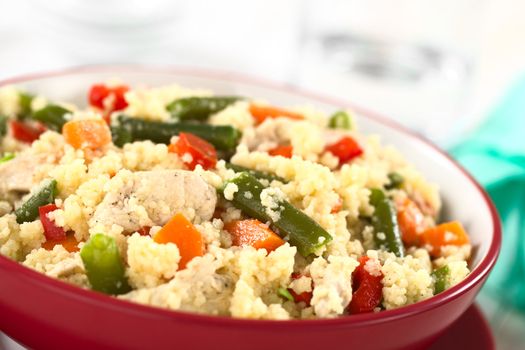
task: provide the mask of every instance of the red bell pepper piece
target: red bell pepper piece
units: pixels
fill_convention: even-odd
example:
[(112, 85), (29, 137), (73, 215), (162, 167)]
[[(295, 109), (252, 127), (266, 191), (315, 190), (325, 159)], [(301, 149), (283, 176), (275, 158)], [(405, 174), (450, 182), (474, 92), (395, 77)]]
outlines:
[(287, 158), (291, 158), (293, 153), (293, 147), (290, 145), (282, 145), (274, 148), (268, 151), (268, 153), (272, 156), (281, 156)]
[(12, 133), (13, 137), (18, 140), (27, 143), (31, 143), (39, 138), (42, 133), (46, 130), (43, 126), (39, 125), (36, 127), (30, 125), (17, 120), (10, 120), (10, 126)]
[(363, 150), (360, 146), (351, 136), (345, 136), (335, 143), (327, 146), (325, 150), (331, 152), (335, 156), (339, 158), (340, 163), (345, 163), (363, 154)]
[(382, 283), (383, 275), (380, 271), (378, 275), (373, 275), (365, 269), (365, 264), (370, 258), (364, 256), (359, 258), (360, 265), (356, 268), (352, 274), (352, 286), (353, 290), (352, 299), (348, 307), (349, 312), (352, 314), (371, 312), (380, 305), (382, 298)]
[(47, 215), (48, 213), (58, 209), (58, 207), (54, 204), (49, 204), (39, 207), (38, 211), (39, 211), (40, 220), (44, 229), (44, 234), (47, 241), (61, 241), (66, 239), (66, 234), (63, 228), (58, 226), (50, 219), (49, 219)]
[[(190, 133), (180, 133), (177, 142), (169, 146), (169, 151), (178, 154), (183, 160), (192, 171), (199, 163), (205, 170), (214, 168), (217, 162), (217, 152), (213, 145), (201, 138)], [(190, 155), (191, 159), (184, 159)]]
[[(300, 294), (295, 293), (290, 287), (288, 290), (293, 297), (296, 303), (300, 302), (304, 302), (307, 306), (310, 306), (311, 300), (313, 295), (312, 291), (308, 292), (304, 292)], [(302, 278), (300, 277), (304, 276), (299, 273), (292, 273), (292, 279), (296, 280), (297, 279)]]
[[(128, 104), (124, 96), (127, 91), (129, 91), (129, 87), (125, 85), (121, 85), (109, 87), (104, 84), (96, 84), (91, 87), (88, 96), (89, 104), (94, 107), (98, 108), (104, 111), (108, 114), (112, 113), (112, 112), (121, 110), (127, 107)], [(111, 106), (106, 106), (104, 103), (105, 99), (111, 95), (113, 96), (113, 102)]]

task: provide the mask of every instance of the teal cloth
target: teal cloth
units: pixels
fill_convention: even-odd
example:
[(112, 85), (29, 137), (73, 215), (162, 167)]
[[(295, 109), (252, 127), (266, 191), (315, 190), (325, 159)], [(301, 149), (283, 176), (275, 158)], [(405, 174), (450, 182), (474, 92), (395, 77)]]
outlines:
[(493, 200), (499, 212), (503, 225), (503, 243), (498, 261), (485, 286), (484, 291), (494, 295), (520, 309), (525, 310), (525, 79), (521, 79), (513, 88), (482, 125), (462, 142), (450, 150), (453, 156), (474, 175), (477, 179), (486, 189)]

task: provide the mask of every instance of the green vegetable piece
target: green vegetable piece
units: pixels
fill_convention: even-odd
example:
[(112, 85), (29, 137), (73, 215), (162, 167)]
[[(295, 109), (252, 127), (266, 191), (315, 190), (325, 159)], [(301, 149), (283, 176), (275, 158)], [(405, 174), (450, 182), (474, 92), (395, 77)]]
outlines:
[(241, 210), (249, 216), (257, 219), (262, 222), (271, 222), (273, 230), (282, 237), (287, 237), (290, 244), (297, 247), (299, 253), (304, 256), (308, 256), (332, 240), (332, 237), (317, 223), (301, 211), (296, 208), (287, 201), (283, 200), (278, 203), (279, 219), (274, 221), (266, 211), (266, 208), (262, 205), (260, 197), (262, 191), (264, 187), (254, 176), (247, 172), (242, 172), (235, 177), (225, 182), (225, 187), (230, 183), (236, 184), (238, 190), (234, 195), (232, 202), (234, 206)]
[(1, 159), (0, 157), (0, 164), (7, 162), (15, 158), (15, 154), (13, 153), (5, 153)]
[(447, 264), (443, 266), (434, 270), (431, 275), (434, 281), (434, 295), (436, 295), (442, 292), (447, 289), (448, 282), (450, 277), (450, 270)]
[(39, 121), (45, 125), (50, 129), (61, 133), (63, 125), (67, 122), (64, 116), (69, 113), (71, 113), (70, 111), (60, 106), (56, 105), (49, 105), (33, 113), (32, 118), (35, 120)]
[(249, 173), (258, 179), (264, 179), (270, 181), (276, 180), (281, 182), (284, 183), (288, 183), (288, 181), (283, 178), (273, 174), (261, 171), (251, 169), (241, 166), (230, 163), (226, 163), (226, 168), (234, 170), (236, 172), (247, 172)]
[(288, 290), (289, 289), (283, 288), (279, 288), (277, 292), (278, 295), (289, 301), (294, 301), (294, 299), (292, 295)]
[(167, 122), (149, 121), (141, 119), (132, 118), (121, 115), (117, 120), (117, 124), (113, 127), (123, 129), (129, 134), (131, 141), (144, 140), (150, 140), (156, 143), (160, 143), (169, 144), (172, 136), (177, 135), (181, 132), (191, 133), (206, 140), (215, 146), (218, 150), (227, 151), (234, 150), (241, 136), (240, 131), (233, 127), (224, 125), (219, 126), (203, 124), (176, 122)]
[(385, 189), (389, 190), (394, 189), (400, 188), (403, 184), (404, 180), (404, 177), (398, 173), (396, 172), (392, 172), (388, 174), (389, 182), (389, 184), (385, 185)]
[(34, 96), (30, 94), (23, 92), (19, 92), (19, 99), (20, 111), (18, 115), (18, 119), (25, 119), (30, 116), (32, 111), (31, 106)]
[(93, 290), (108, 294), (115, 295), (128, 293), (131, 289), (125, 276), (125, 269), (116, 242), (112, 237), (102, 234), (94, 234), (82, 248), (80, 254), (82, 260), (86, 271), (87, 276)]
[(115, 145), (119, 147), (123, 147), (126, 143), (129, 143), (133, 141), (132, 135), (129, 131), (124, 128), (121, 127), (111, 126), (110, 129), (111, 130), (112, 140)]
[(2, 115), (0, 115), (0, 139), (7, 134), (7, 125), (8, 119), (6, 116)]
[(55, 179), (44, 180), (39, 189), (31, 196), (15, 211), (16, 219), (17, 223), (21, 224), (25, 222), (30, 222), (35, 220), (39, 215), (38, 209), (39, 207), (53, 202), (57, 193), (57, 183)]
[(404, 247), (402, 242), (397, 220), (397, 213), (392, 202), (388, 199), (383, 191), (379, 189), (371, 189), (370, 203), (375, 209), (372, 219), (372, 224), (374, 228), (374, 240), (378, 248), (386, 250), (393, 253), (399, 257), (404, 257)]
[(352, 129), (352, 119), (350, 115), (346, 112), (344, 111), (337, 111), (330, 117), (328, 127), (334, 129), (341, 129), (348, 130)]
[(169, 104), (166, 108), (171, 114), (173, 118), (179, 121), (194, 120), (205, 121), (210, 115), (218, 112), (235, 102), (242, 99), (241, 97), (231, 96), (221, 96), (217, 97), (190, 97), (177, 99)]

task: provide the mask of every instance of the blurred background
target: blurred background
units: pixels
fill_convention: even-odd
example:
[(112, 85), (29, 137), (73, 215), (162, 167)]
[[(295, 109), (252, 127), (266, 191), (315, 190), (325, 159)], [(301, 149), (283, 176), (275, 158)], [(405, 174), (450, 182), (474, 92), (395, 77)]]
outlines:
[(520, 349), (524, 341), (525, 317), (521, 310), (525, 309), (525, 244), (519, 238), (525, 234), (525, 138), (525, 41), (521, 38), (525, 30), (525, 0), (290, 0), (286, 1), (270, 0), (175, 1), (165, 0), (60, 0), (48, 1), (26, 0), (0, 0), (0, 79), (36, 72), (86, 64), (115, 63), (137, 63), (190, 66), (235, 71), (297, 86), (350, 101), (387, 115), (446, 148), (476, 176), (494, 198), (505, 225), (505, 240), (501, 259), (478, 300), (492, 326), (499, 348)]

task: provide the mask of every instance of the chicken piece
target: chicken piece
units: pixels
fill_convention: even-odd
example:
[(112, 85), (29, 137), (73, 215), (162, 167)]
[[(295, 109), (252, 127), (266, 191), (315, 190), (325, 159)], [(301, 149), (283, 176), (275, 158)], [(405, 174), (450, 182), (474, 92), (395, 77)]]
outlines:
[(122, 186), (107, 193), (102, 202), (98, 205), (90, 222), (91, 226), (109, 228), (114, 224), (121, 226), (127, 232), (134, 232), (145, 226), (164, 225), (175, 213), (181, 213), (191, 221), (198, 223), (210, 220), (215, 210), (217, 199), (216, 190), (199, 175), (191, 171), (179, 170), (153, 170), (133, 173), (126, 172), (123, 176)]
[(289, 143), (291, 139), (291, 132), (294, 121), (286, 118), (278, 118), (276, 119), (268, 119), (254, 129), (251, 133), (247, 131), (248, 132), (243, 133), (243, 138), (241, 142), (247, 145), (250, 150), (263, 151), (267, 151), (281, 144)]
[(30, 192), (31, 188), (37, 183), (34, 180), (34, 175), (39, 167), (46, 162), (47, 156), (43, 154), (33, 154), (28, 152), (17, 155), (15, 158), (0, 165), (0, 198), (5, 199), (11, 202), (19, 197), (20, 194)]

